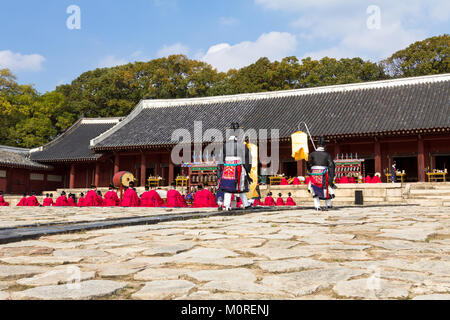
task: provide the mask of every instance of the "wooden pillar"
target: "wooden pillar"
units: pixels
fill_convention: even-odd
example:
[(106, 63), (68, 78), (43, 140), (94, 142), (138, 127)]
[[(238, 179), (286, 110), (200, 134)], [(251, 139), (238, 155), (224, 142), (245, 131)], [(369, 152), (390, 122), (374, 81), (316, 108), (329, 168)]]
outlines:
[(301, 161), (297, 161), (297, 176), (304, 176), (304, 160), (299, 160)]
[(73, 163), (71, 166), (70, 172), (69, 189), (74, 189), (75, 187), (75, 166)]
[(140, 184), (141, 186), (145, 186), (146, 184), (146, 157), (145, 153), (142, 153), (141, 156), (140, 173)]
[(157, 160), (155, 164), (155, 176), (159, 176), (159, 175), (163, 176), (160, 173), (161, 169), (160, 171), (161, 165), (161, 157), (159, 156), (158, 155)]
[(100, 163), (98, 162), (96, 162), (95, 171), (94, 185), (97, 186), (99, 186), (100, 182)]
[(341, 151), (340, 146), (337, 142), (334, 147), (335, 158), (339, 155)]
[(120, 159), (119, 154), (116, 153), (114, 159), (114, 175), (120, 171)]
[(422, 138), (422, 137), (419, 136), (418, 143), (418, 155), (417, 159), (418, 161), (418, 178), (419, 182), (425, 182), (425, 171), (424, 173), (425, 166), (424, 142)]
[(171, 155), (169, 155), (169, 166), (168, 181), (168, 185), (170, 186), (174, 180), (174, 165), (172, 161)]
[(374, 150), (375, 158), (374, 156), (375, 168), (375, 172), (379, 172), (380, 174), (384, 171), (382, 171), (381, 150), (381, 146), (379, 141), (375, 141)]

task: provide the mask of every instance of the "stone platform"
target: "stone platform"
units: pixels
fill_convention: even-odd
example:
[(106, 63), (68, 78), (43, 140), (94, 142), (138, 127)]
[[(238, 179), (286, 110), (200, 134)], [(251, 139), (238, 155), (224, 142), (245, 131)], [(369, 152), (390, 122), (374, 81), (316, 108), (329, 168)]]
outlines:
[[(384, 207), (351, 207), (319, 213), (309, 209), (265, 212), (255, 212), (239, 216), (221, 216), (182, 221), (163, 222), (158, 224), (133, 226), (40, 237), (36, 239), (0, 245), (0, 299), (241, 299), (450, 299), (450, 219), (448, 208), (431, 208), (416, 206), (388, 206)], [(120, 208), (116, 211), (105, 208), (67, 208), (59, 212), (53, 208), (40, 208), (33, 210), (26, 208), (2, 208), (0, 212), (0, 227), (28, 224), (32, 221), (66, 221), (97, 220), (106, 217), (126, 217), (140, 215), (136, 208)]]

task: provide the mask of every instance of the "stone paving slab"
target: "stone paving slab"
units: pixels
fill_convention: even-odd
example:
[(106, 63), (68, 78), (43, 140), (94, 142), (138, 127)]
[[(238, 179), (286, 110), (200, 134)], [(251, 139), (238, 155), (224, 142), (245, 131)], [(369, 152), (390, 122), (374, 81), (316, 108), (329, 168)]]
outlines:
[[(432, 208), (411, 206), (387, 207), (354, 207), (319, 213), (306, 209), (283, 211), (256, 211), (241, 215), (214, 215), (192, 220), (161, 221), (157, 224), (130, 225), (111, 228), (43, 236), (39, 238), (0, 245), (0, 299), (243, 299), (447, 299), (450, 292), (450, 217), (446, 208)], [(148, 212), (138, 208), (121, 212), (107, 208), (84, 208), (78, 211), (39, 208), (35, 216), (22, 208), (0, 210), (0, 229), (13, 225), (23, 225), (47, 221), (98, 221), (102, 219), (133, 217), (139, 218)], [(188, 214), (189, 211), (171, 210), (164, 214)], [(77, 283), (81, 285), (75, 292), (70, 286)]]

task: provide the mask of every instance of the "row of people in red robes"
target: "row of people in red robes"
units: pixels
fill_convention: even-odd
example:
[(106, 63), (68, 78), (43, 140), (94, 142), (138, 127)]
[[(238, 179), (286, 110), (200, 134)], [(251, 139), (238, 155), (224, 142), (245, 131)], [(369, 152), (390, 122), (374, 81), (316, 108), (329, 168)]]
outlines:
[(274, 200), (272, 192), (269, 192), (264, 200), (264, 202), (261, 202), (258, 198), (254, 201), (253, 205), (254, 207), (259, 206), (296, 206), (296, 204), (292, 197), (292, 194), (289, 192), (285, 203), (284, 199), (283, 201), (282, 194), (280, 193), (279, 192), (278, 197), (276, 201)]
[[(336, 183), (342, 183), (340, 184), (351, 183), (357, 183), (358, 181), (354, 177), (350, 177), (344, 176), (340, 178), (336, 178)], [(363, 184), (364, 183), (381, 183), (381, 178), (377, 175), (376, 175), (372, 178), (368, 176), (362, 179)], [(300, 185), (302, 184), (301, 180), (297, 177), (295, 177), (292, 182), (292, 185)], [(285, 178), (283, 177), (281, 181), (280, 185), (289, 185), (289, 181)], [(308, 185), (310, 180), (311, 179), (307, 176), (304, 181), (304, 184)]]

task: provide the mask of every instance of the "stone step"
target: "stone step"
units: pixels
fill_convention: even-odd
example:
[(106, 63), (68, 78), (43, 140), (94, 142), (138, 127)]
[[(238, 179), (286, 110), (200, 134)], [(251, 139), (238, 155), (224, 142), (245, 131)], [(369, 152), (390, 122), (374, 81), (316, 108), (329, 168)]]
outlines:
[(443, 195), (450, 195), (450, 188), (448, 189), (434, 189), (414, 190), (410, 190), (410, 194), (413, 195), (432, 195), (436, 194)]
[(414, 199), (422, 200), (424, 199), (431, 200), (434, 201), (432, 200), (440, 201), (438, 200), (445, 201), (450, 201), (450, 195), (446, 196), (441, 196), (437, 195), (433, 196), (420, 196), (414, 195), (416, 196), (410, 196), (409, 199)]
[(444, 206), (444, 201), (431, 200), (421, 199), (405, 199), (406, 203), (411, 204), (415, 204), (423, 206), (436, 207), (440, 207)]

